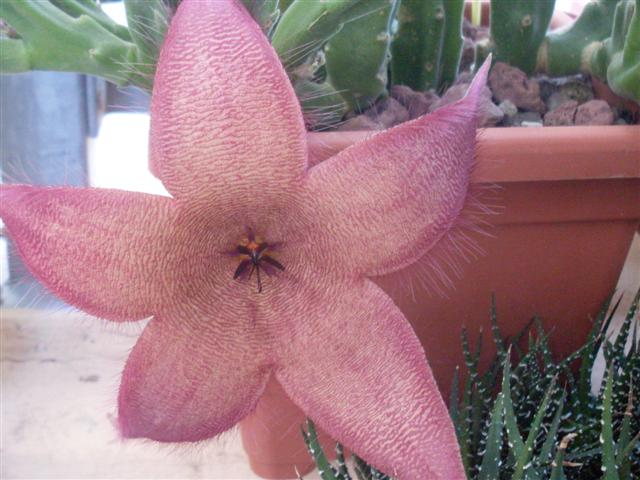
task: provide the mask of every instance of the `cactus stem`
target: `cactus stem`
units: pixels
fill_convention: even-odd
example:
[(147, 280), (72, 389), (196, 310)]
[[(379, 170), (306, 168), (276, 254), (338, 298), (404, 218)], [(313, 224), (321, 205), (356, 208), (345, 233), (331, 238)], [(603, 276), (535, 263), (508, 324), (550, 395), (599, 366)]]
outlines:
[(581, 53), (580, 66), (580, 71), (587, 72), (591, 72), (591, 63), (594, 53), (603, 47), (603, 41), (593, 41), (584, 47)]

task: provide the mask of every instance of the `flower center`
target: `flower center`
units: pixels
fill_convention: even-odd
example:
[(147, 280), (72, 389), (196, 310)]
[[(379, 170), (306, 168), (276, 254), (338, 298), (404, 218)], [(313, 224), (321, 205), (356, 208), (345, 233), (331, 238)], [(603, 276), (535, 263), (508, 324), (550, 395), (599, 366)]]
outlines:
[(257, 282), (258, 293), (261, 293), (263, 289), (262, 284), (261, 271), (270, 276), (285, 269), (283, 265), (271, 256), (269, 244), (252, 234), (250, 234), (238, 244), (236, 248), (236, 252), (241, 258), (240, 262), (234, 273), (233, 279), (245, 279), (250, 280), (255, 271)]

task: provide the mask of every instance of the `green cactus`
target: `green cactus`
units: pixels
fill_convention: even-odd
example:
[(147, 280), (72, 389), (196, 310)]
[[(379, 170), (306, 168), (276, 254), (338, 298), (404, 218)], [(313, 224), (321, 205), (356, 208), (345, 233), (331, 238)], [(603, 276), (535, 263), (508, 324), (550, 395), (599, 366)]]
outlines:
[(634, 100), (640, 101), (640, 13), (640, 3), (636, 0), (621, 0), (616, 7), (614, 15), (611, 36), (594, 47), (590, 60), (585, 67), (589, 73), (608, 83), (611, 89), (620, 96)]
[(635, 100), (640, 102), (640, 0), (635, 0), (635, 8), (630, 0), (626, 9), (621, 31), (617, 36), (615, 30), (612, 34), (612, 48), (615, 49), (622, 44), (622, 49), (617, 51), (613, 54), (606, 73), (606, 80), (613, 91), (621, 96)]
[(281, 15), (283, 13), (284, 13), (295, 0), (279, 0), (279, 7)]
[(325, 45), (328, 40), (341, 30), (345, 23), (349, 22), (368, 14), (380, 8), (378, 4), (367, 0), (327, 0), (320, 2), (309, 2), (302, 0), (294, 0), (288, 7), (278, 23), (273, 34), (272, 43), (286, 69), (293, 78), (310, 78), (315, 73), (304, 67), (312, 61), (319, 50)]
[(153, 70), (146, 65), (140, 65), (140, 52), (128, 33), (112, 21), (96, 6), (85, 0), (68, 0), (55, 2), (43, 1), (12, 0), (0, 2), (0, 16), (3, 20), (2, 34), (0, 38), (0, 68), (3, 73), (16, 73), (31, 70), (70, 71), (100, 76), (119, 85), (133, 84), (150, 89)]
[(279, 0), (241, 0), (249, 12), (259, 25), (265, 34), (270, 37), (280, 16), (281, 8), (279, 4)]
[[(272, 41), (291, 78), (308, 118), (317, 118), (311, 124), (326, 128), (337, 123), (348, 109), (358, 111), (371, 105), (391, 83), (408, 85), (417, 90), (435, 89), (441, 91), (456, 79), (462, 46), (461, 27), (464, 0), (241, 0)], [(181, 0), (125, 0), (129, 29), (117, 24), (108, 17), (94, 0), (0, 1), (0, 68), (4, 74), (35, 70), (71, 71), (100, 76), (119, 85), (134, 85), (151, 90), (158, 55), (170, 18)], [(553, 75), (569, 75), (584, 71), (605, 80), (616, 93), (627, 98), (640, 100), (640, 39), (637, 0), (595, 0), (586, 5), (579, 19), (567, 29), (550, 33), (540, 42), (541, 36), (547, 27), (554, 0), (492, 0), (492, 41), (476, 45), (476, 62), (493, 50), (497, 57), (530, 72), (537, 44), (536, 71)], [(396, 34), (391, 28), (400, 25)], [(394, 10), (399, 12), (394, 23)], [(391, 70), (391, 82), (386, 77)]]
[(462, 22), (464, 14), (464, 0), (448, 0), (445, 4), (445, 27), (441, 46), (440, 63), (440, 72), (439, 89), (441, 90), (453, 84), (457, 76), (461, 58), (463, 42), (462, 29)]
[(168, 26), (173, 13), (172, 7), (163, 0), (124, 0), (125, 7), (128, 25), (133, 41), (138, 47), (139, 51), (140, 63), (146, 67), (152, 77), (155, 72), (155, 68)]
[(392, 53), (391, 70), (393, 83), (406, 85), (416, 90), (426, 90), (432, 88), (440, 90), (446, 85), (451, 83), (457, 74), (460, 59), (462, 44), (461, 30), (463, 7), (463, 0), (402, 0), (398, 14), (398, 32), (392, 44)]
[(613, 19), (618, 0), (597, 0), (586, 5), (581, 15), (569, 28), (547, 34), (538, 51), (536, 63), (536, 71), (555, 76), (571, 75), (583, 71), (589, 71), (589, 63), (594, 50), (611, 34)]
[(501, 61), (517, 67), (529, 74), (533, 73), (536, 65), (536, 54), (547, 32), (555, 5), (555, 0), (538, 0), (534, 1), (526, 0), (492, 0), (490, 14), (491, 37), (494, 44), (494, 53), (496, 61)]
[(590, 73), (603, 80), (606, 80), (606, 72), (611, 61), (613, 54), (623, 48), (624, 38), (620, 38), (624, 29), (626, 4), (625, 2), (619, 2), (616, 6), (614, 14), (612, 27), (611, 36), (600, 43), (594, 49), (590, 61), (588, 65)]
[(379, 7), (370, 13), (346, 24), (327, 44), (324, 49), (326, 65), (327, 81), (335, 90), (341, 94), (351, 109), (355, 111), (360, 111), (370, 107), (380, 95), (386, 92), (388, 64), (390, 57), (391, 30), (399, 0), (370, 0), (371, 4)]
[(90, 16), (104, 28), (119, 37), (125, 40), (131, 40), (131, 36), (128, 28), (115, 22), (105, 13), (101, 9), (96, 1), (92, 0), (50, 0), (52, 4), (72, 17), (77, 18), (83, 15)]

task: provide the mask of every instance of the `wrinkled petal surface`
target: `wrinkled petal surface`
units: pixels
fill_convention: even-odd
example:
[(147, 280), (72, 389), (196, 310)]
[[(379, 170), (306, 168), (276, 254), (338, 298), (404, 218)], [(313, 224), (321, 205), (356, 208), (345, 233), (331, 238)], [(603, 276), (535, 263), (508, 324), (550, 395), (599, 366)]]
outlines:
[(281, 330), (276, 336), (276, 377), (289, 395), (322, 429), (379, 469), (404, 480), (423, 479), (464, 480), (456, 437), (445, 405), (441, 397), (419, 341), (404, 316), (387, 295), (370, 281), (365, 279), (355, 282), (325, 280), (309, 284), (296, 282), (290, 285), (273, 304), (272, 325), (280, 319)]
[(60, 188), (47, 188), (19, 185), (2, 185), (0, 189), (0, 214), (20, 254), (32, 274), (54, 293), (68, 303), (97, 316), (114, 320), (134, 320), (147, 317), (167, 303), (171, 297), (177, 270), (171, 262), (175, 252), (174, 231), (173, 226), (176, 214), (172, 199), (139, 193), (100, 189)]
[(473, 82), (466, 97), (433, 113), (383, 132), (366, 141), (355, 144), (311, 169), (307, 181), (309, 200), (317, 209), (315, 230), (325, 232), (331, 243), (331, 256), (338, 268), (367, 275), (380, 275), (401, 269), (424, 255), (453, 225), (463, 206), (475, 157), (476, 113), (481, 90), (485, 83), (490, 61), (483, 65)]
[(119, 396), (119, 426), (124, 437), (142, 437), (164, 442), (199, 441), (226, 431), (247, 415), (254, 407), (266, 384), (270, 370), (265, 358), (264, 337), (260, 326), (256, 325), (254, 311), (247, 300), (229, 294), (228, 288), (220, 288), (205, 309), (184, 305), (176, 310), (159, 315), (151, 320), (131, 353), (123, 374)]
[(159, 60), (152, 98), (150, 152), (152, 166), (171, 194), (177, 198), (205, 208), (224, 207), (228, 213), (236, 207), (243, 210), (259, 208), (268, 199), (271, 205), (277, 199), (287, 202), (287, 193), (299, 180), (306, 167), (306, 135), (299, 104), (280, 61), (267, 39), (239, 2), (230, 0), (183, 1), (171, 23)]

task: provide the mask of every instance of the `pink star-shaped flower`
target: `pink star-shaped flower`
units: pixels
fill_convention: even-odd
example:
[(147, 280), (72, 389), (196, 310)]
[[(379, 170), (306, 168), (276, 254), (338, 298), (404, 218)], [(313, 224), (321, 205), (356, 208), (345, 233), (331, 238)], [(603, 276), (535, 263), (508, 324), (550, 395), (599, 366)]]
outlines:
[(152, 317), (126, 363), (119, 394), (119, 427), (124, 437), (144, 437), (165, 442), (199, 441), (226, 431), (252, 411), (272, 374), (293, 399), (322, 428), (379, 469), (404, 479), (465, 479), (454, 431), (420, 344), (404, 315), (370, 277), (402, 269), (419, 259), (451, 229), (465, 201), (474, 156), (477, 106), (489, 64), (484, 64), (464, 99), (426, 116), (381, 133), (309, 169), (305, 129), (298, 101), (274, 50), (242, 6), (234, 1), (183, 0), (172, 22), (159, 61), (152, 102), (151, 163), (173, 198), (112, 190), (2, 186), (0, 214), (32, 273), (62, 299), (92, 314), (118, 322)]

